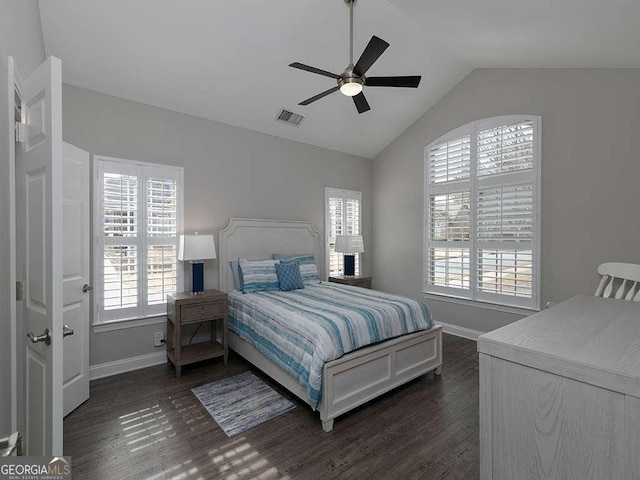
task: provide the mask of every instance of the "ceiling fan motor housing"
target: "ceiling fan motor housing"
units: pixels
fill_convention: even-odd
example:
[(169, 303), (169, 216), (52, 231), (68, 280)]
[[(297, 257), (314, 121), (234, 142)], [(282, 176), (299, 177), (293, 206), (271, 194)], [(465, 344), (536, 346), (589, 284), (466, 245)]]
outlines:
[(358, 76), (352, 73), (352, 72), (347, 75), (348, 74), (343, 74), (340, 79), (337, 80), (338, 85), (341, 87), (346, 84), (351, 83), (357, 83), (364, 86), (366, 78), (363, 76)]

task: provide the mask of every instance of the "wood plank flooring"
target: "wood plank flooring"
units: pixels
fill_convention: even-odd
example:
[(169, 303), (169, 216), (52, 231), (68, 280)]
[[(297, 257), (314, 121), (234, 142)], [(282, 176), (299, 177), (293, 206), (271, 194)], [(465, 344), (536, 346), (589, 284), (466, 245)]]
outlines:
[[(479, 472), (478, 395), (478, 358), (475, 342), (444, 334), (443, 343), (444, 362), (442, 376), (426, 375), (336, 419), (333, 432), (322, 432), (319, 415), (233, 353), (226, 368), (219, 359), (184, 367), (182, 378), (175, 378), (173, 367), (162, 365), (91, 382), (91, 398), (64, 419), (64, 455), (71, 455), (75, 479), (114, 479), (159, 480), (222, 479), (231, 480), (260, 479), (378, 479), (401, 480), (424, 479), (478, 479)], [(229, 439), (189, 390), (194, 387), (250, 369), (299, 406), (295, 410)]]

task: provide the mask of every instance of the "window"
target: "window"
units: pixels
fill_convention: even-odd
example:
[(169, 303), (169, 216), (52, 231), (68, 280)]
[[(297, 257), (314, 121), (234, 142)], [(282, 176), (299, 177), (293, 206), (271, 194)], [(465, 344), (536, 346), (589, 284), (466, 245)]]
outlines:
[[(325, 215), (326, 257), (328, 276), (338, 276), (342, 275), (344, 270), (343, 263), (343, 254), (335, 251), (335, 242), (337, 236), (355, 235), (360, 235), (361, 215), (361, 192), (348, 190), (343, 190), (331, 188), (325, 188)], [(355, 274), (359, 276), (360, 270), (361, 254), (355, 254)]]
[(540, 118), (532, 116), (510, 116), (480, 120), (455, 130), (435, 141), (425, 149), (425, 292), (452, 296), (474, 300), (539, 310), (539, 226)]
[(170, 167), (110, 158), (96, 157), (95, 214), (94, 227), (97, 237), (97, 248), (95, 254), (96, 295), (95, 308), (95, 323), (159, 316), (166, 312), (166, 295), (177, 291), (182, 285), (182, 275), (177, 260), (178, 233), (182, 230), (182, 168)]

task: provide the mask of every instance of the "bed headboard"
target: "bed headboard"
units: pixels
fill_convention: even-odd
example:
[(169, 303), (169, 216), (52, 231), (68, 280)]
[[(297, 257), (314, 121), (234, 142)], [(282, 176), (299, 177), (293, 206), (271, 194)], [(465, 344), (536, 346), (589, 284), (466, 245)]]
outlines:
[(219, 234), (219, 283), (221, 291), (226, 292), (234, 289), (233, 277), (228, 262), (240, 257), (254, 260), (271, 259), (273, 253), (294, 254), (315, 252), (318, 268), (322, 277), (324, 264), (320, 256), (320, 234), (314, 227), (312, 222), (231, 218), (228, 224)]

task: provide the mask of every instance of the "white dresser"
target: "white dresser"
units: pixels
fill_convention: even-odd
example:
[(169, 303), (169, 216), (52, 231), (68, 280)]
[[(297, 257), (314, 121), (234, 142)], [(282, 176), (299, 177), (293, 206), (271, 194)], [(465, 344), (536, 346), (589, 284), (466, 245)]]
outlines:
[(640, 303), (584, 296), (578, 296), (553, 307), (480, 337), (478, 344), (480, 355), (480, 417), (481, 479), (520, 480), (532, 479), (595, 480), (640, 479)]

